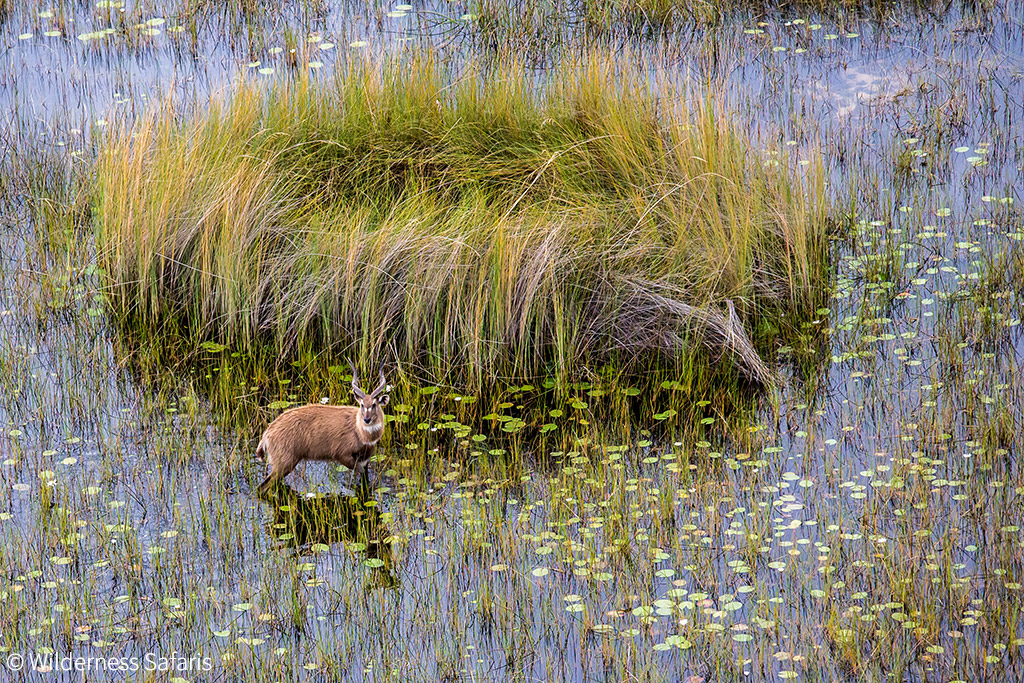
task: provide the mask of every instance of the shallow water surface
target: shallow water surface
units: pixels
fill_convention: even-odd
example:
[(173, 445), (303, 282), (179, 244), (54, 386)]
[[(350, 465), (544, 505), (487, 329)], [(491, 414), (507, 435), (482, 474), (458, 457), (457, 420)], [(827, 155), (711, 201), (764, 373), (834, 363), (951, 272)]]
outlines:
[[(1, 22), (0, 120), (7, 181), (0, 189), (0, 649), (5, 653), (208, 657), (209, 668), (157, 671), (158, 680), (1016, 680), (1023, 677), (1022, 379), (1024, 4), (967, 5), (916, 17), (910, 9), (879, 20), (837, 20), (796, 11), (756, 19), (737, 11), (717, 26), (672, 25), (660, 31), (583, 31), (550, 50), (580, 51), (587, 41), (640, 52), (654, 76), (677, 80), (699, 96), (711, 92), (733, 119), (776, 162), (799, 169), (814, 155), (822, 155), (834, 200), (851, 211), (851, 235), (836, 236), (831, 303), (809, 325), (806, 341), (781, 349), (784, 386), (749, 423), (725, 425), (731, 418), (706, 411), (704, 436), (678, 441), (658, 425), (636, 425), (631, 437), (593, 438), (582, 422), (594, 406), (574, 407), (572, 402), (546, 417), (563, 433), (588, 439), (561, 451), (518, 442), (497, 419), (471, 424), (460, 396), (426, 386), (419, 396), (392, 396), (394, 403), (416, 405), (423, 429), (407, 423), (377, 463), (374, 489), (359, 496), (347, 489), (347, 475), (312, 463), (289, 477), (290, 488), (260, 502), (251, 493), (263, 474), (250, 434), (235, 434), (212, 414), (203, 392), (205, 375), (224, 371), (230, 355), (210, 353), (192, 375), (155, 377), (129, 360), (107, 314), (88, 229), (61, 228), (61, 209), (76, 199), (48, 193), (60, 180), (85, 170), (105, 132), (169, 94), (192, 107), (238, 80), (291, 77), (297, 68), (323, 74), (346, 62), (428, 45), (457, 63), (495, 50), (485, 9), (456, 3), (388, 7), (354, 2), (327, 9), (314, 2), (218, 11), (197, 3), (119, 2), (14, 8)], [(257, 409), (266, 396), (307, 399), (312, 389), (271, 377), (239, 389), (238, 404)], [(648, 398), (662, 412), (693, 401), (671, 386)], [(502, 417), (530, 404), (539, 388), (510, 388)], [(542, 71), (551, 56), (532, 43), (521, 55)], [(608, 399), (582, 386), (576, 406)], [(545, 9), (581, 21), (572, 6), (553, 3)], [(22, 680), (46, 680), (47, 672), (9, 672)]]

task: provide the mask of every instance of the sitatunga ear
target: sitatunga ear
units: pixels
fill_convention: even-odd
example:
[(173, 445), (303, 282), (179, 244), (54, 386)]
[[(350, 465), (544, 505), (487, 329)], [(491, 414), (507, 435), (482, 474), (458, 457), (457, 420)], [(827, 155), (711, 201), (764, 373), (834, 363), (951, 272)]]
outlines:
[(388, 394), (384, 394), (378, 398), (378, 401), (379, 405), (384, 406), (388, 405), (389, 401), (389, 396)]

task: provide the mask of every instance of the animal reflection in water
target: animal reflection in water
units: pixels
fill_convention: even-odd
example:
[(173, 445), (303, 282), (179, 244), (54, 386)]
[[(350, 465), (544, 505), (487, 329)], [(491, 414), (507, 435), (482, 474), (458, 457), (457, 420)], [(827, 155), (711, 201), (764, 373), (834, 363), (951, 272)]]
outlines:
[(364, 553), (375, 579), (374, 583), (380, 587), (395, 587), (399, 583), (393, 572), (393, 556), (390, 530), (383, 521), (376, 502), (365, 487), (357, 487), (357, 496), (332, 494), (307, 497), (284, 484), (260, 496), (273, 504), (274, 512), (271, 534), (286, 545), (307, 553), (313, 544), (332, 545), (338, 543), (353, 543), (357, 550)]

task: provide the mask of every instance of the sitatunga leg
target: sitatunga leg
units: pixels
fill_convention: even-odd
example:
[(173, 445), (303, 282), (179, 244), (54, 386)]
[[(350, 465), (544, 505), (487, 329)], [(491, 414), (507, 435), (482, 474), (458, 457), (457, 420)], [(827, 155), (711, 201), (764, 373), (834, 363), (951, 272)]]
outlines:
[(268, 491), (271, 487), (290, 473), (295, 467), (295, 463), (282, 466), (272, 465), (270, 471), (267, 476), (260, 485), (257, 490), (258, 494), (262, 495)]

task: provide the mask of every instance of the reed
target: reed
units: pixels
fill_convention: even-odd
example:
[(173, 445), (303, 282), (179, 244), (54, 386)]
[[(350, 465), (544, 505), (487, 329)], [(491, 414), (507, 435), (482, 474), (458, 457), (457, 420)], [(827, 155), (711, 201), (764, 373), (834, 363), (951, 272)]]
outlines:
[(539, 85), (523, 70), (510, 65), (452, 75), (423, 56), (385, 64), (353, 64), (325, 83), (304, 79), (279, 83), (264, 91), (245, 84), (195, 117), (183, 117), (170, 105), (112, 136), (96, 170), (94, 212), (101, 261), (108, 274), (115, 317), (135, 327), (244, 348), (269, 345), (283, 359), (312, 350), (394, 359), (440, 377), (480, 386), (496, 378), (552, 375), (568, 381), (594, 365), (610, 364), (626, 373), (691, 366), (694, 358), (726, 357), (750, 380), (765, 382), (771, 375), (754, 349), (814, 306), (826, 271), (827, 222), (823, 174), (815, 169), (800, 179), (764, 160), (710, 103), (687, 103), (671, 87), (652, 84), (598, 56), (560, 68)]

